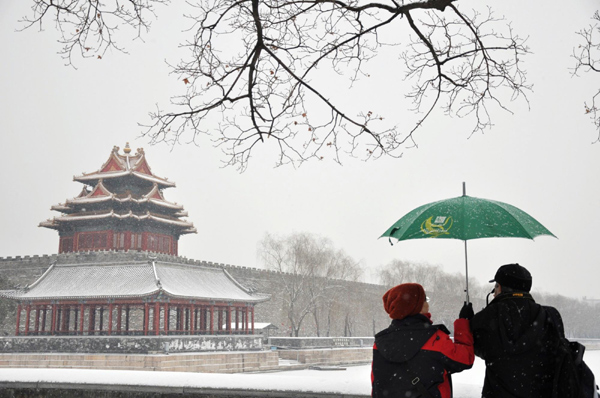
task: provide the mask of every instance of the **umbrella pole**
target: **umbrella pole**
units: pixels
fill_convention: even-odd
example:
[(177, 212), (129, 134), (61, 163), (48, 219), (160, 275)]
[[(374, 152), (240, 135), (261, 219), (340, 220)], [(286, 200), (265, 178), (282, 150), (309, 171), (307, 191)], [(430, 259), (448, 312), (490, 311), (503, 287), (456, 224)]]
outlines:
[(467, 240), (464, 241), (465, 255), (465, 264), (466, 284), (466, 290), (465, 288), (466, 296), (466, 301), (467, 305), (470, 301), (469, 300), (468, 279), (468, 265), (467, 246)]

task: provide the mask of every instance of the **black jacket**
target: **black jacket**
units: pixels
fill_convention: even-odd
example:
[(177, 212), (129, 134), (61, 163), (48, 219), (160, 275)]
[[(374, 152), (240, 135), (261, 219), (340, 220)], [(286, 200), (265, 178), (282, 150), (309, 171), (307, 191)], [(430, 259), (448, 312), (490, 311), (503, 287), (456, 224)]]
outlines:
[(553, 374), (555, 369), (555, 348), (557, 344), (556, 333), (550, 324), (549, 315), (543, 306), (536, 303), (529, 293), (505, 293), (499, 295), (484, 309), (473, 317), (470, 324), (474, 339), (475, 354), (485, 360), (486, 371), (482, 394), (482, 398), (545, 398), (551, 396)]
[(455, 322), (455, 338), (454, 343), (449, 337), (449, 333), (444, 325), (432, 325), (427, 317), (421, 314), (398, 320), (393, 320), (390, 326), (376, 335), (373, 353), (372, 376), (372, 398), (407, 398), (420, 396), (418, 388), (411, 383), (418, 376), (423, 386), (433, 397), (450, 398), (452, 394), (450, 374), (470, 368), (474, 360), (473, 343), (467, 319), (460, 319)]

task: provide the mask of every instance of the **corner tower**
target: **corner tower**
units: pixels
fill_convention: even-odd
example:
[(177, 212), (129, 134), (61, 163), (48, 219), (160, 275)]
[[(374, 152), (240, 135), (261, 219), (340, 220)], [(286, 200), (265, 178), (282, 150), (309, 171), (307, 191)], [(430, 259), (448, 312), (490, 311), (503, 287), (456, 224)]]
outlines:
[(182, 219), (188, 215), (181, 205), (165, 200), (163, 192), (166, 188), (175, 187), (175, 183), (154, 175), (147, 162), (144, 151), (140, 148), (132, 155), (128, 142), (121, 155), (118, 147), (114, 147), (107, 160), (99, 170), (73, 177), (74, 181), (80, 182), (85, 185), (79, 195), (60, 204), (52, 206), (52, 210), (59, 211), (61, 215), (40, 223), (39, 226), (57, 230), (60, 236), (59, 253), (83, 251), (110, 250), (127, 250), (156, 252), (174, 255), (178, 255), (178, 240), (181, 235), (197, 232), (192, 223)]

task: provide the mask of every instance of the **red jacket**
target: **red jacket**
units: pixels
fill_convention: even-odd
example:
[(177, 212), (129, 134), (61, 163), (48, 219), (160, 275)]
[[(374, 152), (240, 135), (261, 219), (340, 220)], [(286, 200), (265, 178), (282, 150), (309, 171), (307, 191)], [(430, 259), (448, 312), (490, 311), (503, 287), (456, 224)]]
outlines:
[(401, 398), (420, 396), (419, 390), (411, 383), (417, 376), (421, 383), (434, 398), (452, 398), (451, 374), (471, 368), (474, 361), (473, 338), (469, 328), (469, 321), (465, 319), (457, 319), (454, 324), (455, 336), (453, 342), (449, 336), (449, 332), (444, 325), (432, 325), (430, 320), (425, 315), (415, 315), (399, 320), (394, 320), (390, 326), (376, 335), (373, 349), (372, 378), (372, 397)]

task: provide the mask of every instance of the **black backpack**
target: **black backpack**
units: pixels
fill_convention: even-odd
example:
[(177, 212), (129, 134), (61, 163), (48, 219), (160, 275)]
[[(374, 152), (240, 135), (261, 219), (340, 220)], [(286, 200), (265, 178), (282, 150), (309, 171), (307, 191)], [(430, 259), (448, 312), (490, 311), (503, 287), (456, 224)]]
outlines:
[(553, 387), (552, 398), (598, 398), (598, 387), (596, 384), (594, 375), (584, 361), (583, 357), (585, 350), (585, 346), (578, 342), (571, 342), (564, 337), (564, 330), (560, 315), (556, 309), (552, 307), (544, 307), (549, 315), (550, 323), (557, 336), (556, 357), (556, 366)]

